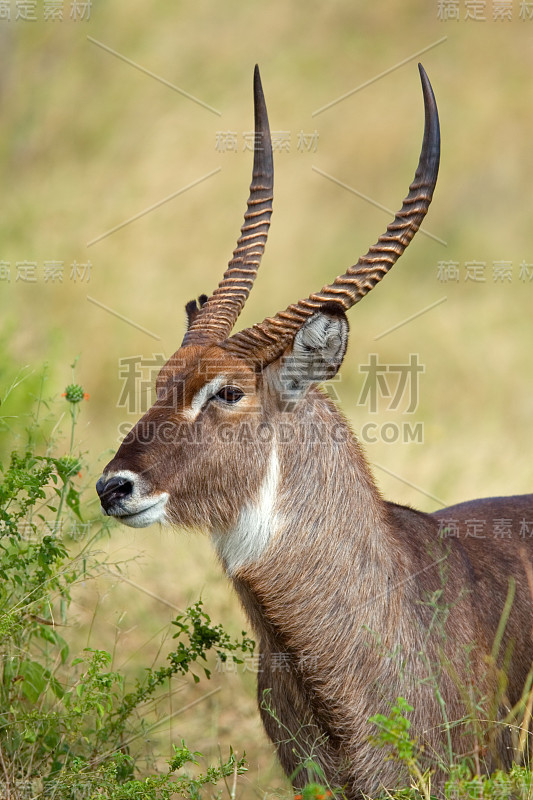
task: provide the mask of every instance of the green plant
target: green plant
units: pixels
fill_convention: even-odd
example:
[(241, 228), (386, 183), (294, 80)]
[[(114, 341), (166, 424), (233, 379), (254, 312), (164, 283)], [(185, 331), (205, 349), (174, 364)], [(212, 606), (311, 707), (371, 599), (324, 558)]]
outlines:
[[(423, 771), (420, 765), (421, 752), (417, 742), (409, 736), (410, 724), (408, 716), (414, 709), (400, 696), (391, 707), (389, 715), (378, 714), (369, 719), (378, 727), (378, 731), (371, 740), (375, 746), (389, 749), (388, 758), (395, 758), (405, 764), (412, 781), (410, 787), (399, 788), (393, 793), (387, 793), (386, 797), (390, 800), (432, 800), (436, 797), (431, 792), (431, 776), (429, 770)], [(449, 771), (449, 779), (445, 782), (444, 797), (449, 800), (530, 800), (533, 795), (533, 778), (531, 770), (528, 766), (514, 764), (509, 771), (496, 770), (491, 775), (479, 774), (468, 759), (460, 759), (455, 756)]]
[(396, 703), (392, 705), (389, 717), (379, 713), (368, 720), (378, 727), (378, 733), (370, 739), (376, 747), (386, 747), (389, 751), (388, 758), (397, 759), (406, 765), (409, 775), (413, 778), (420, 793), (426, 800), (430, 800), (430, 776), (429, 771), (423, 771), (419, 763), (419, 749), (415, 739), (410, 738), (409, 733), (411, 723), (407, 716), (413, 709), (404, 698), (398, 696)]
[(530, 800), (532, 796), (533, 784), (531, 770), (523, 766), (515, 765), (508, 771), (498, 770), (491, 775), (473, 775), (466, 764), (461, 764), (453, 768), (451, 776), (445, 787), (445, 796), (447, 800), (506, 800)]
[[(55, 440), (37, 434), (39, 424), (38, 413), (29, 428), (24, 448), (13, 450), (6, 466), (0, 466), (0, 795), (18, 800), (27, 797), (67, 800), (95, 797), (112, 799), (141, 798), (161, 800), (177, 795), (196, 800), (205, 787), (245, 772), (245, 761), (231, 752), (216, 765), (200, 769), (199, 753), (191, 752), (184, 742), (175, 746), (165, 770), (146, 775), (141, 762), (149, 754), (143, 744), (151, 727), (144, 710), (175, 674), (201, 680), (193, 665), (201, 665), (204, 677), (209, 679), (208, 652), (214, 650), (220, 660), (241, 660), (255, 645), (244, 633), (236, 641), (219, 625), (213, 625), (200, 600), (174, 619), (176, 644), (164, 665), (146, 669), (140, 679), (112, 668), (112, 656), (104, 650), (86, 648), (81, 654), (71, 654), (68, 639), (72, 588), (78, 583), (98, 576), (107, 565), (93, 545), (109, 532), (105, 517), (86, 518), (79, 472), (87, 468), (82, 455), (74, 451), (76, 423), (85, 394), (82, 388), (73, 382), (64, 393), (70, 414), (71, 428), (67, 453), (54, 454)], [(74, 533), (81, 524), (91, 533), (79, 546)], [(38, 450), (37, 441), (48, 441), (43, 452)], [(40, 397), (37, 409), (49, 406)]]
[(308, 783), (302, 790), (302, 791), (294, 796), (294, 800), (326, 800), (326, 799), (334, 796), (334, 792), (323, 785), (319, 783)]

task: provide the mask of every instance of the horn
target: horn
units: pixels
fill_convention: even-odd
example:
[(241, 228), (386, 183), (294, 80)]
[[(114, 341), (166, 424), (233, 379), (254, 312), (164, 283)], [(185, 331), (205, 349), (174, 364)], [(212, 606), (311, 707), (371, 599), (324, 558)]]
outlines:
[(272, 213), (273, 189), (273, 166), (272, 147), (267, 113), (258, 65), (254, 71), (254, 106), (255, 124), (253, 173), (248, 202), (240, 237), (221, 282), (199, 312), (195, 314), (181, 345), (204, 344), (223, 341), (229, 335), (247, 299), (253, 285), (265, 247)]
[(425, 126), (421, 152), (415, 176), (401, 209), (373, 247), (343, 274), (336, 278), (334, 282), (308, 298), (291, 305), (284, 311), (234, 335), (220, 345), (227, 350), (253, 361), (258, 368), (272, 362), (282, 354), (306, 320), (326, 304), (336, 303), (339, 309), (346, 311), (371, 290), (387, 273), (406, 248), (419, 228), (431, 201), (437, 178), (440, 158), (440, 137), (438, 113), (431, 85), (423, 67), (419, 64), (425, 108)]

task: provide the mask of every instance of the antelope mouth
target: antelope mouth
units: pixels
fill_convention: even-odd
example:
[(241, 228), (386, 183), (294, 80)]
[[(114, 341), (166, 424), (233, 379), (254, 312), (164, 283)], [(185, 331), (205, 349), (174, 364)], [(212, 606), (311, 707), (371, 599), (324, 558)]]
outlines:
[(104, 473), (96, 483), (96, 489), (100, 499), (103, 513), (114, 518), (131, 527), (146, 527), (153, 523), (163, 521), (165, 514), (165, 507), (169, 496), (167, 492), (155, 491), (150, 491), (142, 477), (130, 470), (120, 470), (122, 471)]
[(108, 514), (127, 526), (137, 528), (146, 527), (154, 523), (163, 521), (165, 514), (165, 508), (169, 495), (165, 493), (159, 496), (155, 500), (151, 499), (141, 507), (137, 507), (131, 510), (127, 508), (117, 509)]

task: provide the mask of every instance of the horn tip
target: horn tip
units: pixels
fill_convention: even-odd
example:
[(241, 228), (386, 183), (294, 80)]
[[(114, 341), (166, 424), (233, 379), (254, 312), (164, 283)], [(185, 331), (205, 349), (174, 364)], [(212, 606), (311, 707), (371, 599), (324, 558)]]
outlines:
[(436, 106), (433, 90), (428, 76), (422, 64), (418, 62), (418, 67), (422, 85), (424, 96), (431, 101), (432, 106)]
[(419, 72), (424, 94), (431, 97), (433, 94), (431, 83), (425, 70), (422, 64), (419, 61), (418, 66)]

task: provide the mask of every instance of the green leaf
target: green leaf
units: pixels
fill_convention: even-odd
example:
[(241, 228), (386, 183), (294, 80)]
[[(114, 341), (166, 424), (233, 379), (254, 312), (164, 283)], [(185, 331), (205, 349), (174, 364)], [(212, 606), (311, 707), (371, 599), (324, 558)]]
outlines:
[(22, 677), (21, 690), (25, 697), (32, 703), (36, 703), (38, 699), (46, 690), (49, 684), (51, 677), (50, 672), (38, 662), (25, 660), (20, 663), (18, 671), (19, 676)]
[(69, 653), (69, 647), (66, 641), (51, 627), (43, 624), (39, 626), (39, 635), (45, 640), (51, 643), (55, 646), (59, 648), (59, 652), (62, 664), (66, 663)]
[(59, 699), (63, 697), (65, 693), (61, 685), (53, 675), (50, 675), (49, 682), (50, 689), (51, 689), (55, 696)]
[(83, 522), (83, 518), (81, 514), (79, 493), (72, 485), (67, 493), (66, 500), (67, 504), (79, 519), (79, 520)]

